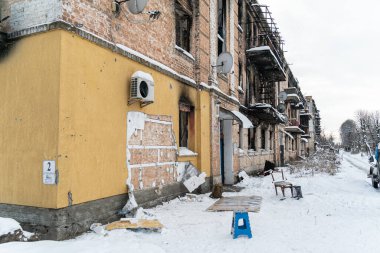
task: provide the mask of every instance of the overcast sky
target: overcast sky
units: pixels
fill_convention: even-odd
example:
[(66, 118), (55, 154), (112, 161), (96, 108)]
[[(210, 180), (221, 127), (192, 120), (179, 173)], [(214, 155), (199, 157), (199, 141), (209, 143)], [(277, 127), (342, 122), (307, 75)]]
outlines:
[(332, 132), (338, 137), (340, 125), (348, 118), (354, 118), (355, 111), (359, 109), (373, 110), (380, 110), (380, 1), (370, 0), (357, 1), (351, 0), (259, 0), (261, 4), (269, 5), (273, 16), (285, 41), (285, 48), (287, 61), (292, 64), (291, 68), (294, 75), (299, 79), (301, 89), (304, 95), (313, 95), (317, 105), (321, 112), (322, 128), (328, 133)]

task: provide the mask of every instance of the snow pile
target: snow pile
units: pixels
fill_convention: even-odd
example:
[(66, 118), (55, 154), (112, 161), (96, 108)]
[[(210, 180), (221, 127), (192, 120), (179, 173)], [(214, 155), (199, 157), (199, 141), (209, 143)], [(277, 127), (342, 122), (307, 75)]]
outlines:
[(1, 218), (0, 216), (0, 236), (1, 236), (14, 233), (15, 231), (20, 230), (22, 231), (22, 229), (19, 223), (13, 219), (9, 218)]
[(334, 152), (328, 150), (324, 150), (320, 149), (322, 150), (318, 150), (312, 155), (303, 160), (295, 162), (289, 166), (289, 171), (291, 174), (295, 174), (300, 177), (310, 175), (314, 176), (314, 174), (319, 173), (326, 173), (331, 175), (335, 175), (339, 170), (339, 166), (341, 162), (339, 155)]

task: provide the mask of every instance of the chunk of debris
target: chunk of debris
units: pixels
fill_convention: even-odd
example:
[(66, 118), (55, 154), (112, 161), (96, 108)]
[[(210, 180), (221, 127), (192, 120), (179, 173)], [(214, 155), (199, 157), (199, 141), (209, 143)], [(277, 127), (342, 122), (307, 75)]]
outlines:
[(183, 183), (187, 189), (190, 193), (192, 192), (205, 182), (206, 175), (203, 171), (199, 176), (193, 176), (191, 177), (187, 180), (183, 182)]
[(187, 193), (184, 197), (180, 197), (179, 199), (180, 201), (191, 202), (202, 202), (202, 197), (198, 195), (189, 193)]
[(243, 170), (239, 172), (238, 175), (238, 176), (241, 181), (245, 180), (249, 178), (249, 176), (246, 172), (246, 171)]
[(222, 198), (223, 188), (222, 184), (215, 184), (213, 187), (212, 192), (209, 197), (212, 198)]
[(104, 228), (101, 223), (94, 223), (90, 226), (90, 230), (91, 230), (97, 234), (102, 235), (107, 235), (107, 233), (104, 229)]

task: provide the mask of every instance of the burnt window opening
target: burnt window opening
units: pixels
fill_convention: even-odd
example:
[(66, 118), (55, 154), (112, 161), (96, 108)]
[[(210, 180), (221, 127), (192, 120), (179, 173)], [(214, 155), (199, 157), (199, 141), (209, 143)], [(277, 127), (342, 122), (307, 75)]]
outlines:
[(261, 129), (261, 149), (265, 150), (266, 148), (266, 129)]
[(184, 1), (176, 1), (175, 6), (175, 11), (176, 33), (176, 45), (181, 48), (188, 52), (190, 52), (191, 46), (191, 33), (192, 19), (192, 15), (191, 6)]
[(218, 0), (218, 45), (218, 55), (226, 51), (226, 0)]
[(192, 141), (193, 143), (194, 125), (194, 109), (189, 102), (180, 100), (179, 105), (179, 147), (185, 147), (191, 149), (193, 148)]
[(256, 129), (254, 128), (250, 128), (248, 131), (248, 149), (255, 150), (256, 150)]

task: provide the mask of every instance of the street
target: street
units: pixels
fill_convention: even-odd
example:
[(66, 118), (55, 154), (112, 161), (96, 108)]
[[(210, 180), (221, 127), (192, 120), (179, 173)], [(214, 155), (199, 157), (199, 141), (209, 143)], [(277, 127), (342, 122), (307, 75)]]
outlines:
[(366, 158), (344, 152), (342, 164), (338, 173), (334, 176), (323, 174), (315, 174), (314, 176), (300, 177), (286, 173), (288, 180), (301, 186), (304, 198), (298, 200), (290, 198), (290, 192), (286, 191), (286, 199), (282, 200), (280, 196), (276, 196), (270, 176), (256, 178), (250, 177), (237, 184), (246, 188), (239, 193), (224, 193), (224, 196), (249, 195), (258, 195), (264, 197), (260, 213), (250, 213), (250, 218), (253, 239), (239, 238), (234, 240), (230, 234), (230, 229), (232, 216), (231, 212), (208, 212), (204, 211), (215, 201), (206, 195), (199, 195), (196, 200), (178, 199), (146, 211), (155, 215), (165, 227), (161, 233), (132, 232), (124, 230), (111, 231), (105, 236), (90, 232), (72, 240), (58, 242), (52, 241), (42, 241), (30, 243), (7, 243), (0, 246), (0, 252), (8, 253), (73, 252), (228, 252), (303, 252), (332, 252), (336, 253), (365, 252), (375, 252), (378, 244), (375, 234), (379, 231), (380, 221), (378, 217), (380, 207), (379, 192), (372, 187), (366, 177)]

